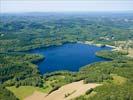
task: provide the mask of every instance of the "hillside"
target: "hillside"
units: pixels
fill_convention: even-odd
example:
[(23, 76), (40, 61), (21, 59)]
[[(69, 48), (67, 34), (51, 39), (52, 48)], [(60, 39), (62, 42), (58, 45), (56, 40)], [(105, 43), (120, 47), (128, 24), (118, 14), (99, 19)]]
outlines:
[[(86, 92), (80, 96), (77, 97), (76, 100), (124, 100), (131, 100), (133, 97), (133, 77), (133, 60), (132, 56), (133, 44), (133, 17), (132, 13), (120, 14), (110, 14), (106, 13), (103, 18), (103, 14), (69, 14), (43, 13), (45, 14), (30, 14), (32, 15), (24, 14), (16, 15), (10, 14), (1, 14), (0, 17), (0, 99), (9, 100), (14, 100), (23, 99), (31, 95), (36, 91), (42, 92), (47, 94), (51, 94), (59, 90), (63, 86), (67, 84), (72, 84), (75, 82), (83, 80), (84, 84), (102, 84), (102, 85)], [(78, 41), (85, 43), (86, 41), (91, 42), (94, 44), (101, 44), (102, 46), (109, 45), (114, 46), (119, 50), (109, 51), (101, 51), (96, 53), (97, 56), (104, 58), (109, 59), (109, 61), (103, 62), (99, 62), (91, 64), (84, 66), (77, 72), (64, 71), (60, 71), (48, 73), (41, 75), (37, 65), (36, 64), (37, 62), (45, 59), (45, 57), (39, 54), (32, 54), (28, 51), (38, 48), (46, 48), (52, 46), (56, 46), (61, 45), (65, 43), (75, 43), (80, 42)], [(24, 96), (20, 94), (25, 93)]]

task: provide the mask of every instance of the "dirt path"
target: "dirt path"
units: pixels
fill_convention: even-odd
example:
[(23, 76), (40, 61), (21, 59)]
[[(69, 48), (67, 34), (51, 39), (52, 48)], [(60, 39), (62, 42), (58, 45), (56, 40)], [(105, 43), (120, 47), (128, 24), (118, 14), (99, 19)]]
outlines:
[(87, 84), (85, 84), (83, 83), (83, 79), (82, 81), (74, 82), (63, 86), (57, 90), (48, 95), (45, 94), (40, 92), (33, 92), (35, 93), (25, 99), (26, 100), (69, 100), (71, 99), (79, 96), (85, 94), (85, 93), (88, 89), (97, 87), (98, 86), (102, 84), (91, 83)]

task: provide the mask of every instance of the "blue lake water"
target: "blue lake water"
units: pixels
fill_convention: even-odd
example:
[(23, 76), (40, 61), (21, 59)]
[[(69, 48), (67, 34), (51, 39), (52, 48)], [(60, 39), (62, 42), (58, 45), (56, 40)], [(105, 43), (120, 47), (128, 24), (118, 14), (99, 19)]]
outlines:
[(96, 56), (95, 54), (97, 51), (104, 50), (111, 50), (111, 48), (107, 47), (99, 47), (92, 45), (83, 44), (77, 43), (67, 43), (69, 44), (65, 44), (60, 46), (55, 46), (41, 49), (37, 49), (30, 51), (33, 53), (37, 53), (41, 54), (45, 56), (45, 59), (42, 61), (41, 61), (38, 63), (37, 64), (42, 75), (43, 74), (49, 72), (57, 71), (61, 70), (78, 71), (80, 67), (81, 67), (88, 64), (101, 61), (105, 61), (108, 59), (104, 59)]

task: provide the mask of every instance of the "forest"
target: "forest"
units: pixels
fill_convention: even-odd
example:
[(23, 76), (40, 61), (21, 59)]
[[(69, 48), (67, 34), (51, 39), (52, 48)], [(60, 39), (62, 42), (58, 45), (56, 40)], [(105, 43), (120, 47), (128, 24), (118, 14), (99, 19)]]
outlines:
[[(39, 54), (32, 54), (28, 51), (38, 48), (45, 48), (51, 46), (56, 46), (61, 45), (67, 43), (75, 43), (79, 42), (92, 41), (96, 44), (97, 43), (105, 45), (117, 46), (121, 41), (125, 41), (126, 45), (121, 46), (128, 51), (129, 48), (133, 49), (133, 43), (127, 44), (131, 41), (133, 41), (133, 13), (108, 14), (110, 13), (103, 14), (99, 14), (95, 13), (89, 14), (84, 13), (80, 14), (74, 13), (76, 14), (66, 13), (68, 14), (52, 13), (24, 13), (22, 14), (1, 14), (0, 17), (0, 100), (16, 100), (20, 99), (8, 88), (13, 87), (18, 88), (22, 86), (29, 86), (36, 87), (40, 88), (44, 90), (47, 89), (48, 94), (56, 90), (62, 86), (69, 83), (81, 80), (84, 80), (84, 83), (103, 83), (103, 85), (94, 89), (87, 91), (85, 95), (75, 98), (75, 100), (100, 100), (118, 100), (133, 100), (133, 76), (133, 58), (127, 56), (129, 52), (109, 51), (101, 51), (96, 53), (97, 56), (109, 59), (109, 61), (103, 62), (99, 62), (91, 64), (84, 66), (77, 72), (63, 71), (59, 71), (45, 74), (41, 75), (36, 64), (39, 60), (45, 60), (45, 57)], [(96, 96), (90, 96), (94, 94)]]
[(4, 14), (0, 16), (1, 20), (0, 21), (0, 43), (1, 45), (0, 52), (25, 51), (33, 49), (42, 47), (46, 47), (54, 45), (60, 45), (64, 43), (70, 42), (85, 41), (92, 41), (96, 43), (115, 45), (115, 41), (128, 41), (133, 39), (133, 31), (132, 29), (133, 25), (132, 18), (132, 14), (117, 14), (114, 16), (108, 13), (104, 15), (100, 14), (85, 14), (67, 14), (45, 13), (47, 14), (39, 13), (37, 14), (31, 13), (27, 14), (23, 14), (17, 15), (9, 14)]

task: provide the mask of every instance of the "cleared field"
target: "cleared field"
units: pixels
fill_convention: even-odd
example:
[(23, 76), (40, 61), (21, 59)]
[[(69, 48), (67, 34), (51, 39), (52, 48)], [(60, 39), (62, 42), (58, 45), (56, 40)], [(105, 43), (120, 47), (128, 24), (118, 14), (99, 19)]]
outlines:
[(21, 100), (22, 100), (26, 97), (33, 94), (35, 91), (40, 91), (40, 94), (42, 92), (43, 94), (43, 92), (47, 93), (49, 91), (50, 87), (49, 87), (42, 89), (44, 88), (40, 88), (32, 86), (21, 86), (18, 88), (17, 88), (14, 86), (10, 87), (7, 87), (7, 89), (11, 91)]
[(101, 84), (92, 83), (86, 84), (83, 83), (83, 79), (82, 81), (74, 82), (63, 86), (57, 90), (48, 95), (37, 92), (35, 92), (30, 96), (24, 99), (27, 100), (69, 100), (79, 96), (85, 94), (85, 92), (89, 89), (94, 88), (101, 85)]
[(112, 75), (113, 79), (113, 83), (118, 84), (116, 85), (121, 85), (125, 83), (126, 83), (127, 79), (123, 77), (115, 75)]

